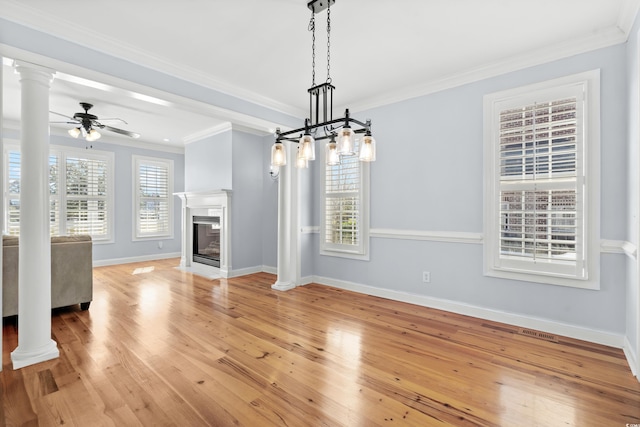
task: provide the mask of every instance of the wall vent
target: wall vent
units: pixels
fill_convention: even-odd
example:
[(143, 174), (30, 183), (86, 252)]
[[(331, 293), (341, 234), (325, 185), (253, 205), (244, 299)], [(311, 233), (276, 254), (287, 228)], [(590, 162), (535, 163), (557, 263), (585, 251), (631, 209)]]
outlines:
[(553, 342), (558, 342), (558, 337), (555, 335), (539, 331), (523, 328), (519, 328), (518, 333), (518, 334), (531, 337), (545, 340)]

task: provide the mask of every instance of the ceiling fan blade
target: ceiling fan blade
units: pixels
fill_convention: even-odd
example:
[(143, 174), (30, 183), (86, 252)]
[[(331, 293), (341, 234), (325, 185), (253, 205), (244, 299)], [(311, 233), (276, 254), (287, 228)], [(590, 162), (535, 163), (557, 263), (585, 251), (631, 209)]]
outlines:
[(48, 111), (52, 114), (53, 114), (64, 117), (70, 120), (75, 120), (74, 118), (67, 115), (52, 111)]
[(121, 123), (129, 125), (127, 124), (129, 123), (120, 118), (99, 118), (100, 122), (111, 121), (111, 122), (116, 121)]
[(67, 124), (76, 125), (80, 125), (81, 123), (77, 121), (51, 121), (48, 123), (53, 124)]
[(117, 128), (105, 125), (102, 125), (99, 127), (107, 130), (110, 131), (124, 135), (134, 138), (139, 138), (140, 134)]

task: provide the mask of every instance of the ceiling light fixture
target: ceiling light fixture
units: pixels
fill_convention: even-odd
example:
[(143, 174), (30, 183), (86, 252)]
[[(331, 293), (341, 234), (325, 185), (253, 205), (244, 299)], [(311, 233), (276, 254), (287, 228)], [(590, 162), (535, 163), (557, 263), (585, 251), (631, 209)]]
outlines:
[[(330, 74), (330, 33), (331, 27), (330, 8), (336, 0), (312, 0), (307, 3), (307, 7), (311, 10), (311, 19), (309, 23), (309, 29), (312, 33), (312, 87), (308, 89), (309, 97), (309, 116), (305, 121), (304, 127), (285, 132), (276, 129), (276, 139), (271, 151), (271, 166), (282, 166), (286, 164), (286, 153), (283, 141), (298, 141), (298, 149), (295, 166), (304, 168), (308, 166), (308, 161), (315, 159), (315, 141), (330, 139), (326, 147), (326, 160), (328, 165), (335, 165), (340, 163), (340, 156), (355, 154), (356, 143), (355, 139), (356, 134), (365, 133), (364, 137), (360, 143), (359, 152), (360, 161), (370, 162), (376, 160), (376, 149), (375, 140), (371, 135), (371, 120), (363, 122), (350, 117), (348, 108), (345, 112), (344, 117), (333, 119), (333, 92), (334, 88)], [(315, 15), (327, 9), (327, 78), (325, 83), (315, 85)], [(322, 128), (322, 135), (317, 131)]]

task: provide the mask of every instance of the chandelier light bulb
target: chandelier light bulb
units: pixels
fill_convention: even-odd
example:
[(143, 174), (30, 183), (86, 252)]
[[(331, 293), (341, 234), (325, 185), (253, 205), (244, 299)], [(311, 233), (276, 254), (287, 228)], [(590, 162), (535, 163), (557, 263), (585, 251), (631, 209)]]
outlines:
[(302, 153), (301, 154), (305, 159), (310, 161), (315, 160), (315, 141), (313, 137), (308, 134), (304, 134), (300, 140), (299, 145), (300, 149)]
[(355, 132), (349, 127), (344, 127), (338, 131), (337, 150), (340, 155), (351, 155), (355, 154)]
[(298, 147), (296, 159), (296, 165), (295, 163), (296, 168), (302, 169), (304, 168), (308, 168), (308, 160), (305, 158), (304, 153), (303, 145), (299, 145)]
[(327, 165), (333, 166), (334, 165), (339, 165), (340, 163), (340, 157), (337, 150), (337, 145), (334, 139), (332, 138), (331, 142), (329, 142), (326, 146), (326, 153)]
[(280, 142), (276, 142), (272, 147), (271, 154), (271, 166), (282, 166), (286, 165), (286, 154), (284, 145)]
[(374, 138), (370, 135), (365, 135), (361, 141), (359, 159), (360, 161), (369, 162), (376, 160), (376, 143)]

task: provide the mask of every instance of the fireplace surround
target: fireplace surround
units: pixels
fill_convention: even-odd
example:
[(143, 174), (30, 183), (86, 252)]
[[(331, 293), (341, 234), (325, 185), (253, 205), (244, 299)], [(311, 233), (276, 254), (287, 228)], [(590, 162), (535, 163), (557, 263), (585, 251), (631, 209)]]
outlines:
[(209, 191), (174, 193), (182, 201), (182, 237), (180, 269), (212, 278), (220, 277), (228, 278), (231, 271), (230, 209), (231, 191), (222, 189)]

